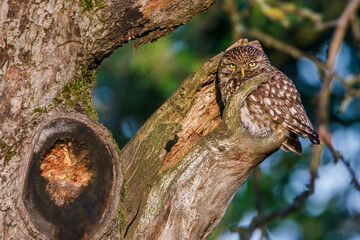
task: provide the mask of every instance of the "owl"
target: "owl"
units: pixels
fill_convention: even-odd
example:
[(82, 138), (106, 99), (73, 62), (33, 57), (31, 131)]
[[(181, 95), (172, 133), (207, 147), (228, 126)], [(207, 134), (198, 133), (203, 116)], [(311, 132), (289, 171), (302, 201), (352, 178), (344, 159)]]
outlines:
[(313, 144), (320, 144), (319, 138), (307, 116), (302, 104), (300, 96), (293, 82), (284, 74), (276, 68), (272, 66), (265, 53), (259, 49), (249, 45), (246, 46), (237, 46), (225, 52), (221, 59), (218, 68), (217, 83), (217, 88), (220, 93), (222, 102), (225, 106), (229, 98), (241, 85), (262, 73), (267, 73), (268, 79), (246, 98), (243, 105), (240, 110), (240, 115), (241, 121), (250, 134), (256, 136), (265, 136), (272, 131), (284, 132), (287, 137), (282, 144), (281, 148), (286, 151), (290, 150), (301, 155), (302, 149), (298, 136), (307, 137)]

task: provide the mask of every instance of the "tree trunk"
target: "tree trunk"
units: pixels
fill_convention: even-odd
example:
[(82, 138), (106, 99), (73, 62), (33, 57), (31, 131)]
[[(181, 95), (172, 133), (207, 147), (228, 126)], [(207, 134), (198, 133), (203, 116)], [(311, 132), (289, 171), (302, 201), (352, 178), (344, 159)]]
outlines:
[(244, 98), (261, 83), (261, 78), (246, 86), (237, 93), (225, 109), (221, 119), (221, 106), (216, 99), (215, 81), (217, 65), (221, 54), (213, 58), (183, 82), (177, 91), (153, 115), (120, 152), (107, 129), (97, 122), (97, 115), (91, 102), (91, 88), (100, 62), (117, 48), (131, 40), (141, 38), (139, 44), (159, 38), (169, 33), (198, 13), (207, 9), (215, 0), (175, 1), (161, 0), (105, 1), (82, 0), (78, 2), (64, 0), (56, 1), (32, 1), (0, 0), (0, 137), (0, 239), (114, 239), (120, 237), (128, 239), (205, 239), (220, 220), (231, 199), (256, 166), (267, 156), (277, 149), (283, 137), (273, 134), (265, 138), (255, 138), (248, 135), (241, 127), (236, 116)]

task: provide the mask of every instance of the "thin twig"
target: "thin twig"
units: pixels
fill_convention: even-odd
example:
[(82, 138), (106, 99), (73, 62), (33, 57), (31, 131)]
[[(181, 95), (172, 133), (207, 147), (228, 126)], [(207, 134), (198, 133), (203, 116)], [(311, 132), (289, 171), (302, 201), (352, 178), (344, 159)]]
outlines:
[(257, 214), (259, 215), (255, 216), (250, 224), (248, 228), (238, 227), (234, 227), (230, 229), (232, 232), (236, 232), (240, 234), (241, 239), (249, 239), (255, 229), (262, 227), (267, 223), (277, 218), (281, 217), (285, 217), (290, 214), (298, 210), (305, 202), (315, 191), (315, 181), (318, 175), (318, 168), (320, 164), (321, 160), (321, 155), (325, 145), (319, 145), (321, 146), (314, 147), (312, 153), (311, 164), (309, 169), (310, 177), (310, 181), (308, 185), (307, 184), (307, 189), (294, 198), (293, 203), (281, 209), (273, 211), (263, 215)]
[(318, 115), (319, 126), (318, 127), (319, 134), (321, 141), (327, 145), (331, 151), (334, 157), (336, 163), (339, 159), (343, 161), (345, 165), (348, 169), (353, 178), (353, 182), (356, 188), (359, 185), (355, 175), (351, 167), (346, 162), (339, 152), (333, 146), (331, 138), (331, 134), (328, 128), (329, 115), (330, 87), (331, 82), (334, 75), (334, 68), (335, 60), (345, 35), (346, 30), (351, 20), (354, 16), (360, 4), (360, 0), (351, 0), (348, 4), (337, 22), (337, 26), (331, 41), (329, 47), (326, 65), (327, 65), (327, 72), (323, 82), (322, 88), (319, 94)]
[(329, 148), (334, 158), (335, 163), (338, 163), (336, 162), (340, 161), (344, 164), (348, 171), (351, 177), (351, 182), (356, 189), (360, 192), (360, 185), (359, 181), (356, 176), (355, 172), (351, 166), (350, 162), (346, 160), (345, 159), (338, 150), (337, 152), (332, 145), (330, 146), (328, 145)]
[(310, 181), (308, 185), (307, 184), (307, 189), (294, 198), (293, 203), (281, 209), (273, 211), (263, 215), (258, 214), (256, 217), (254, 217), (248, 228), (239, 227), (235, 227), (231, 228), (231, 232), (238, 232), (242, 240), (243, 239), (249, 239), (254, 230), (260, 227), (262, 227), (267, 223), (279, 217), (285, 217), (291, 213), (297, 211), (314, 192), (315, 188), (315, 181), (318, 175), (317, 174), (318, 168), (320, 164), (321, 158), (321, 154), (325, 146), (321, 145), (313, 148), (312, 155), (312, 160), (311, 165), (309, 170), (310, 176)]
[[(301, 57), (307, 58), (313, 62), (317, 67), (320, 71), (320, 73), (325, 73), (327, 70), (327, 66), (324, 62), (313, 55), (309, 54), (308, 54), (293, 46), (275, 38), (260, 31), (256, 29), (246, 29), (246, 33), (252, 37), (252, 38), (257, 39), (262, 43), (267, 46), (286, 53), (288, 54), (295, 59), (303, 58)], [(338, 80), (339, 80), (347, 89), (349, 84), (347, 83), (346, 79), (345, 79), (335, 72), (334, 71), (333, 76), (334, 77)], [(324, 74), (320, 74), (321, 76)]]
[(315, 181), (317, 177), (317, 169), (310, 168), (310, 181), (308, 185), (307, 184), (307, 189), (300, 194), (294, 199), (293, 203), (281, 209), (273, 211), (269, 213), (262, 215), (258, 215), (254, 217), (248, 228), (236, 227), (232, 227), (230, 230), (233, 232), (238, 232), (242, 239), (250, 239), (251, 235), (254, 230), (279, 217), (284, 217), (298, 210), (309, 197), (309, 196), (313, 194), (315, 187)]
[[(265, 45), (272, 47), (278, 50), (286, 53), (296, 59), (303, 57), (307, 58), (313, 62), (317, 67), (320, 71), (321, 75), (327, 71), (327, 65), (322, 61), (314, 56), (315, 55), (308, 54), (284, 42), (264, 33), (256, 29), (252, 29), (246, 28), (246, 26), (242, 24), (242, 19), (246, 17), (248, 14), (250, 6), (240, 12), (234, 2), (234, 0), (225, 0), (223, 8), (224, 8), (224, 12), (228, 15), (231, 22), (233, 36), (235, 40), (239, 39), (245, 35), (248, 35), (255, 39), (257, 39)], [(333, 76), (337, 79), (348, 89), (348, 85), (345, 79), (333, 71)], [(331, 21), (331, 27), (336, 26), (340, 19)], [(319, 27), (320, 25), (323, 23), (319, 23)], [(325, 30), (324, 28), (319, 30)]]
[(336, 57), (339, 50), (345, 34), (345, 32), (349, 23), (351, 18), (353, 17), (357, 10), (358, 6), (360, 2), (359, 0), (350, 0), (344, 11), (337, 22), (337, 26), (335, 32), (331, 41), (329, 45), (329, 49), (328, 53), (327, 64), (328, 71), (327, 75), (325, 79), (325, 83), (330, 84), (327, 82), (331, 82), (332, 76), (334, 70), (334, 66)]
[[(324, 79), (321, 91), (320, 90), (319, 96), (318, 113), (320, 113), (318, 117), (319, 125), (324, 125), (322, 129), (327, 130), (327, 124), (329, 116), (328, 107), (329, 109), (330, 87), (331, 81), (334, 75), (334, 66), (336, 57), (339, 50), (345, 34), (345, 32), (350, 21), (350, 20), (356, 12), (357, 9), (360, 2), (360, 0), (351, 0), (348, 4), (337, 22), (337, 26), (335, 32), (331, 41), (329, 47), (326, 65), (327, 67), (327, 72)], [(328, 145), (332, 145), (330, 139), (324, 138), (325, 133), (319, 132), (320, 138)]]
[(253, 179), (254, 183), (253, 183), (255, 208), (257, 212), (258, 215), (261, 215), (261, 189), (260, 185), (261, 177), (261, 172), (260, 168), (256, 168), (253, 173)]
[[(303, 57), (307, 58), (313, 62), (322, 73), (326, 71), (327, 67), (325, 63), (319, 59), (312, 55), (304, 52), (291, 45), (284, 42), (262, 32), (256, 29), (248, 29), (247, 33), (252, 37), (259, 40), (260, 41), (265, 45), (272, 47), (280, 51), (284, 52), (288, 54), (292, 57), (296, 59)], [(338, 79), (341, 83), (347, 82), (341, 76), (335, 73), (334, 72), (334, 77)]]
[(356, 189), (360, 192), (360, 184), (356, 176), (355, 172), (351, 166), (350, 162), (346, 160), (342, 157), (338, 159), (342, 162), (343, 162), (347, 169), (351, 177), (351, 182)]
[[(355, 188), (360, 191), (360, 185), (357, 179), (354, 171), (351, 167), (350, 163), (344, 159), (344, 158), (334, 147), (331, 140), (331, 134), (328, 128), (329, 114), (328, 107), (329, 109), (330, 91), (330, 86), (334, 73), (334, 68), (335, 60), (345, 35), (346, 30), (351, 20), (353, 20), (360, 3), (360, 0), (350, 0), (348, 4), (337, 22), (337, 26), (335, 32), (329, 45), (328, 55), (327, 60), (327, 68), (328, 70), (324, 79), (322, 88), (319, 94), (318, 114), (319, 126), (319, 135), (321, 139), (329, 148), (331, 152), (334, 157), (335, 163), (339, 160), (344, 163), (346, 167), (352, 178), (352, 182)], [(353, 29), (355, 40), (359, 40), (359, 34)], [(352, 22), (353, 28), (358, 26), (356, 22)]]
[(356, 97), (360, 97), (360, 89), (356, 89), (355, 87), (348, 87), (344, 97), (343, 98), (341, 102), (337, 111), (337, 113), (343, 113), (346, 109), (350, 102)]
[[(358, 59), (360, 59), (360, 19), (355, 15), (354, 14), (351, 20), (351, 26), (352, 34), (356, 44), (357, 48)], [(360, 69), (359, 69), (357, 74), (353, 82), (356, 83), (360, 82)]]
[[(262, 215), (261, 200), (262, 197), (260, 184), (261, 182), (261, 170), (260, 168), (256, 168), (253, 173), (253, 180), (254, 198), (254, 202), (255, 208), (257, 212), (257, 215), (260, 216)], [(261, 228), (262, 235), (264, 236), (266, 233), (264, 226), (260, 226)]]
[(242, 13), (239, 12), (235, 3), (234, 0), (224, 0), (223, 5), (223, 9), (225, 13), (229, 16), (229, 19), (231, 23), (233, 39), (235, 41), (243, 37), (244, 33), (244, 27), (241, 23), (245, 17), (249, 14), (248, 8), (245, 9), (240, 12)]
[(323, 31), (327, 29), (332, 28), (337, 26), (337, 23), (338, 19), (333, 19), (335, 20), (331, 20), (327, 22), (324, 22), (320, 23), (314, 27), (319, 31)]

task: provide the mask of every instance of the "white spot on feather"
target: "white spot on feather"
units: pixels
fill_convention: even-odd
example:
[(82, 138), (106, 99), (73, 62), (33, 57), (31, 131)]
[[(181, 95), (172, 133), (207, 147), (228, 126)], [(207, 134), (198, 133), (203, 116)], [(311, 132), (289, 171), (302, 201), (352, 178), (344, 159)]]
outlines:
[(252, 120), (252, 116), (250, 114), (247, 104), (243, 104), (245, 105), (241, 108), (240, 114), (241, 120), (246, 128), (249, 130), (252, 135), (261, 136), (265, 136), (270, 130), (271, 129), (261, 127), (256, 123)]
[(273, 110), (271, 108), (270, 113), (272, 116), (275, 116), (275, 114)]
[(257, 102), (257, 100), (255, 96), (254, 95), (250, 95), (250, 97), (253, 101)]
[(291, 114), (296, 114), (297, 112), (295, 108), (293, 107), (292, 106), (289, 110)]
[(264, 102), (269, 105), (271, 105), (271, 102), (269, 98), (264, 98)]

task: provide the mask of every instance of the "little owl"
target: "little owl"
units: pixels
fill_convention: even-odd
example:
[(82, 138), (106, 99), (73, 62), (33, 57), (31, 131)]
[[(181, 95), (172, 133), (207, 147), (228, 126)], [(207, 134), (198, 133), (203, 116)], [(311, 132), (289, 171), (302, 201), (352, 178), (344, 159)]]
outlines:
[(249, 46), (237, 46), (225, 52), (220, 61), (218, 71), (217, 87), (220, 92), (222, 100), (225, 106), (228, 99), (244, 82), (249, 81), (261, 73), (267, 73), (268, 79), (246, 98), (240, 112), (241, 121), (251, 135), (260, 136), (265, 136), (271, 131), (280, 131), (285, 133), (287, 137), (282, 144), (281, 148), (286, 151), (290, 150), (299, 154), (303, 151), (298, 136), (309, 138), (312, 143), (320, 144), (319, 138), (307, 116), (301, 102), (300, 95), (292, 81), (283, 73), (271, 65), (265, 53), (259, 49), (248, 45)]

